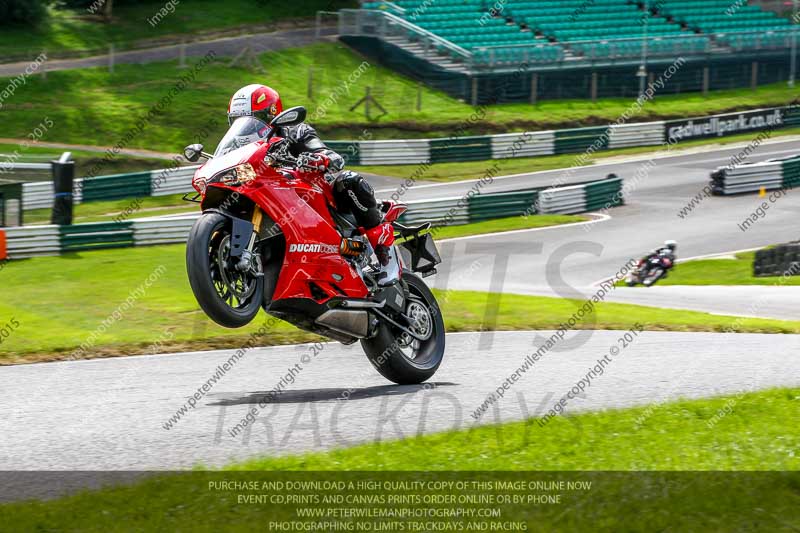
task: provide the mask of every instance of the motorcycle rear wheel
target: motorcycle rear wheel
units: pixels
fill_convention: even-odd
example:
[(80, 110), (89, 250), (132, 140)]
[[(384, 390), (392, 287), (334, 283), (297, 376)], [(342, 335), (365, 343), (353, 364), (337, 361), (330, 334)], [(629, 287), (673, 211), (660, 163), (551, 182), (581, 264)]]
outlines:
[(659, 268), (651, 272), (649, 272), (642, 283), (646, 286), (649, 287), (655, 284), (662, 277), (664, 270)]
[(405, 271), (402, 278), (407, 285), (410, 293), (406, 306), (407, 313), (418, 317), (417, 333), (428, 337), (423, 341), (416, 340), (390, 324), (382, 322), (376, 336), (360, 341), (369, 360), (379, 373), (392, 382), (399, 384), (416, 384), (424, 382), (435, 374), (443, 359), (445, 348), (445, 330), (442, 315), (436, 299), (422, 279), (412, 273)]
[(204, 213), (195, 223), (191, 229), (187, 243), (186, 259), (187, 271), (192, 290), (201, 308), (215, 323), (228, 328), (238, 328), (249, 324), (255, 317), (261, 307), (264, 291), (264, 278), (253, 276), (251, 272), (239, 272), (232, 266), (229, 253), (231, 230), (231, 220), (218, 213)]

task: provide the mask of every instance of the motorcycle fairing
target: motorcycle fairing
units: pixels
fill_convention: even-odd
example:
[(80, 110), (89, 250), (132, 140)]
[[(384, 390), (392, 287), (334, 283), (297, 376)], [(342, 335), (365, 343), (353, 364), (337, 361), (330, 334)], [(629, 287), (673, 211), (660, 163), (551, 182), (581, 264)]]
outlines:
[[(211, 160), (196, 173), (195, 180), (204, 179), (209, 187), (226, 189), (249, 198), (265, 212), (280, 228), (285, 238), (284, 259), (272, 300), (274, 304), (282, 300), (307, 298), (322, 304), (334, 297), (366, 298), (369, 292), (364, 281), (354, 267), (344, 259), (339, 252), (342, 238), (330, 213), (328, 200), (322, 190), (299, 178), (299, 171), (284, 169), (279, 170), (263, 165), (264, 158), (271, 143), (279, 141), (275, 137), (269, 142), (257, 142), (235, 150), (218, 159)], [(223, 183), (207, 183), (215, 176), (229, 169), (248, 162), (256, 169), (261, 178), (233, 188)]]

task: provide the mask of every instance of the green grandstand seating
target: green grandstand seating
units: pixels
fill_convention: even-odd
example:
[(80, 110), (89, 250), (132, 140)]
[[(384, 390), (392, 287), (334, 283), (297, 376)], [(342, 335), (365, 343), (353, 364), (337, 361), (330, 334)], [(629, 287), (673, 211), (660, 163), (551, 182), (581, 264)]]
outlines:
[[(649, 0), (651, 16), (643, 8), (643, 0), (507, 0), (500, 2), (489, 0), (395, 0), (394, 5), (404, 9), (403, 18), (473, 53), (474, 58), (480, 63), (503, 64), (523, 61), (538, 62), (563, 61), (567, 52), (592, 59), (634, 57), (642, 53), (646, 20), (648, 54), (669, 56), (684, 53), (703, 53), (709, 50), (712, 38), (702, 34), (714, 34), (713, 39), (736, 50), (764, 47), (782, 48), (788, 44), (786, 30), (793, 27), (788, 20), (753, 5), (734, 6), (731, 0)], [(388, 9), (381, 1), (361, 4), (366, 9)], [(501, 13), (488, 13), (495, 5), (503, 7)], [(393, 7), (392, 13), (400, 15)]]
[(659, 0), (658, 12), (686, 26), (690, 29), (707, 33), (740, 32), (751, 31), (756, 32), (787, 29), (791, 27), (790, 21), (770, 11), (766, 11), (755, 5), (737, 5), (728, 0)]
[[(493, 17), (487, 10), (494, 3), (484, 0), (397, 0), (394, 4), (404, 9), (403, 18), (465, 49), (473, 51), (476, 62), (497, 65), (530, 62), (549, 62), (561, 60), (563, 56), (563, 50), (559, 45), (553, 44), (542, 38), (537, 39), (533, 31), (525, 31), (517, 24), (502, 17)], [(386, 9), (380, 1), (362, 4), (363, 9)], [(439, 51), (446, 52), (445, 46), (441, 46)], [(409, 37), (413, 39), (415, 35), (411, 31)], [(391, 10), (393, 14), (400, 15), (395, 10)]]

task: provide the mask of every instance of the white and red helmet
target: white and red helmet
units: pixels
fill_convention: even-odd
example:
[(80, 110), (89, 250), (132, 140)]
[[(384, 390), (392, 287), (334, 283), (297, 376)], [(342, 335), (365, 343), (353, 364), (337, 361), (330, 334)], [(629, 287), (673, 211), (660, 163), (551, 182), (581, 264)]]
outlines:
[(253, 116), (269, 124), (273, 118), (283, 111), (283, 107), (279, 93), (273, 89), (267, 86), (259, 84), (252, 84), (242, 88), (235, 93), (230, 101), (228, 111), (228, 120), (230, 125), (236, 119), (243, 116)]

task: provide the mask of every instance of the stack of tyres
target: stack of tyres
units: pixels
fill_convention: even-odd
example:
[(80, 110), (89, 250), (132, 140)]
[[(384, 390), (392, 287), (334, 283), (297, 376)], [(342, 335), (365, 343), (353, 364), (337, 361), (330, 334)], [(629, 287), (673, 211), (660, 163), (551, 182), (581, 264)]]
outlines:
[(788, 276), (800, 275), (800, 241), (781, 245), (767, 249), (757, 251), (755, 257), (753, 265), (753, 272), (756, 277), (765, 277)]

